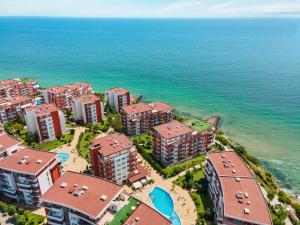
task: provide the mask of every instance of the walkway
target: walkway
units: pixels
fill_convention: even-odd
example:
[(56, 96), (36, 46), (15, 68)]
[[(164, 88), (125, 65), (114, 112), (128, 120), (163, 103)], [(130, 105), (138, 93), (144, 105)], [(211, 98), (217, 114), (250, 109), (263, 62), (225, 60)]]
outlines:
[[(176, 185), (172, 183), (178, 175), (169, 179), (165, 179), (156, 172), (155, 170), (151, 169), (151, 176), (154, 180), (154, 184), (143, 189), (140, 194), (134, 194), (135, 197), (141, 200), (151, 206), (155, 208), (151, 200), (148, 196), (148, 194), (152, 189), (153, 187), (158, 186), (166, 190), (171, 196), (173, 200), (176, 212), (179, 216), (181, 220), (182, 225), (189, 225), (194, 224), (197, 218), (197, 214), (195, 205), (189, 194), (189, 192)], [(182, 171), (180, 175), (184, 175), (186, 171)], [(145, 162), (151, 168), (149, 164)], [(140, 155), (138, 156), (143, 158)]]
[(52, 151), (57, 153), (61, 152), (65, 152), (69, 153), (70, 158), (69, 159), (66, 163), (62, 164), (63, 168), (63, 172), (68, 170), (76, 172), (81, 172), (85, 170), (88, 164), (85, 159), (80, 156), (79, 155), (77, 151), (76, 146), (77, 144), (81, 133), (84, 133), (86, 129), (85, 127), (77, 127), (76, 126), (74, 136), (72, 142), (69, 144), (64, 145), (57, 148)]

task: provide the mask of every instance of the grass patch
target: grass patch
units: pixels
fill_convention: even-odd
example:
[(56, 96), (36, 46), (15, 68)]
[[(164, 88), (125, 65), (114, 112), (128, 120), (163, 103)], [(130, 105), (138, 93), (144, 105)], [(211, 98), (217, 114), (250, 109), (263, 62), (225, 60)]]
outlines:
[(131, 198), (128, 203), (128, 204), (123, 207), (114, 217), (114, 219), (108, 224), (111, 225), (120, 225), (124, 224), (124, 223), (129, 217), (133, 211), (132, 208), (133, 206), (137, 206), (139, 202), (135, 198)]
[[(197, 212), (199, 220), (204, 219), (208, 221), (213, 221), (214, 219), (213, 205), (210, 199), (208, 192), (208, 184), (205, 178), (204, 172), (204, 168), (202, 167), (201, 169), (193, 171), (194, 172), (188, 172), (183, 176), (180, 177), (175, 181), (173, 183), (181, 187), (190, 191), (189, 193), (196, 207)], [(200, 221), (199, 224), (201, 224)]]
[(196, 131), (200, 132), (200, 133), (212, 127), (212, 125), (208, 123), (198, 119), (194, 118), (189, 118), (191, 119), (187, 119), (182, 122), (188, 125), (193, 127)]
[(62, 135), (62, 137), (57, 140), (46, 142), (41, 143), (36, 146), (38, 148), (44, 151), (48, 151), (52, 150), (61, 146), (72, 142), (74, 135), (74, 133), (70, 130), (68, 134)]
[(76, 147), (79, 154), (79, 155), (85, 159), (90, 163), (91, 161), (90, 150), (89, 145), (90, 147), (91, 143), (95, 137), (96, 136), (96, 132), (95, 132), (88, 130), (86, 131), (80, 135), (78, 142)]

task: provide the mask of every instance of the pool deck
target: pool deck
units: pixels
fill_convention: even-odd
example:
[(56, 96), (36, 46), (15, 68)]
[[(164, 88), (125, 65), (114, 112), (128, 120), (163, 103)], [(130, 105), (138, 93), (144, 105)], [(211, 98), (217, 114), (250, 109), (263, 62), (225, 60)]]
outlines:
[(69, 160), (62, 164), (64, 172), (68, 170), (76, 172), (81, 172), (85, 170), (88, 164), (85, 159), (78, 155), (76, 148), (77, 143), (79, 139), (80, 134), (84, 132), (86, 128), (82, 127), (76, 127), (73, 139), (69, 146), (68, 144), (59, 147), (53, 150), (53, 152), (62, 153), (69, 153)]
[[(167, 179), (162, 178), (155, 170), (151, 169), (151, 177), (154, 179), (154, 183), (151, 185), (149, 185), (145, 188), (138, 194), (133, 194), (136, 198), (141, 200), (147, 204), (155, 208), (151, 200), (148, 195), (155, 186), (159, 187), (163, 189), (169, 193), (173, 200), (174, 206), (174, 210), (178, 215), (181, 221), (181, 225), (191, 225), (196, 223), (197, 215), (196, 208), (188, 192), (180, 187), (172, 184), (172, 182), (178, 178), (178, 175), (174, 177)], [(180, 175), (186, 174), (183, 171)], [(143, 163), (147, 164), (144, 159)]]

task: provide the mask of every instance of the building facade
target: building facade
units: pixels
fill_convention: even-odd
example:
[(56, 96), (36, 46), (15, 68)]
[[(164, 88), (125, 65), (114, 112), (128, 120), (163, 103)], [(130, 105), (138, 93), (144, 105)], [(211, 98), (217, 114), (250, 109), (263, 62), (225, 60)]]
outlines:
[(3, 133), (0, 134), (0, 160), (2, 160), (7, 157), (15, 153), (25, 147), (22, 146), (22, 142), (3, 132)]
[(39, 151), (26, 148), (19, 151), (0, 161), (0, 184), (1, 192), (6, 196), (10, 198), (15, 199), (20, 202), (30, 205), (38, 205), (40, 197), (52, 186), (55, 181), (60, 175), (60, 164), (57, 160), (55, 153)]
[(120, 112), (120, 111), (122, 107), (130, 105), (131, 101), (130, 95), (129, 91), (123, 88), (112, 88), (105, 92), (105, 102), (118, 112)]
[(134, 174), (134, 170), (136, 169), (136, 159), (137, 153), (135, 148), (133, 144), (124, 134), (118, 133), (114, 133), (103, 137), (95, 139), (90, 147), (91, 149), (92, 163), (94, 175), (121, 184), (127, 181), (128, 177)]
[(208, 182), (209, 195), (213, 202), (217, 224), (226, 224), (231, 225), (235, 224), (248, 225), (271, 225), (272, 221), (267, 204), (260, 187), (251, 171), (243, 160), (233, 151), (225, 151), (227, 152), (215, 153), (208, 153), (207, 162), (205, 170), (205, 176)]
[(204, 139), (203, 139), (201, 134), (196, 131), (191, 127), (174, 120), (174, 121), (167, 123), (154, 127), (153, 132), (153, 155), (162, 162), (165, 166), (172, 164), (180, 162), (194, 157), (206, 152), (207, 150)]
[(86, 83), (73, 83), (75, 84), (71, 84), (64, 86), (56, 86), (52, 87), (42, 90), (42, 91), (44, 98), (45, 103), (52, 103), (56, 105), (59, 109), (66, 109), (71, 107), (71, 102), (73, 97), (78, 97), (84, 95), (92, 94), (93, 92), (90, 84)]
[(85, 124), (93, 124), (101, 123), (104, 119), (104, 109), (103, 104), (100, 100), (96, 95), (82, 95), (84, 96), (76, 97), (72, 98), (72, 108), (73, 116), (75, 121), (81, 121)]
[(17, 121), (21, 115), (22, 118), (24, 113), (25, 108), (31, 107), (33, 105), (33, 101), (30, 97), (24, 96), (14, 96), (16, 97), (4, 98), (0, 99), (0, 122), (4, 124)]
[(4, 80), (0, 81), (0, 97), (3, 98), (8, 98), (18, 96), (28, 96), (32, 97), (36, 95), (37, 94), (39, 90), (39, 86), (37, 83), (37, 81), (33, 80), (26, 82), (22, 82), (22, 81), (18, 79), (15, 79), (11, 80)]
[(127, 204), (127, 199), (125, 195), (122, 194), (122, 187), (118, 185), (93, 176), (68, 171), (61, 176), (55, 183), (42, 197), (40, 206), (46, 208), (47, 220), (48, 224), (53, 225), (61, 224), (62, 225), (104, 225), (111, 221), (115, 213), (120, 210), (123, 204)]
[(122, 123), (123, 128), (126, 134), (130, 136), (138, 135), (146, 132), (154, 126), (172, 121), (174, 110), (170, 105), (160, 102), (153, 103), (147, 104), (141, 102), (133, 105), (126, 106), (121, 109)]
[(54, 104), (43, 104), (35, 106), (28, 108), (26, 108), (25, 113), (25, 119), (27, 127), (29, 132), (36, 134), (40, 141), (50, 141), (55, 140), (60, 137), (67, 132), (66, 127), (66, 123), (65, 118), (63, 112), (58, 109)]

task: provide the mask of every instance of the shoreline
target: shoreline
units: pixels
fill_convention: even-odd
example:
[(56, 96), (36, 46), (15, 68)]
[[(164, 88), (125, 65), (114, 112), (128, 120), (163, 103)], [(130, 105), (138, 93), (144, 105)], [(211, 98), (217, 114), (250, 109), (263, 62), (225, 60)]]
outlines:
[[(221, 125), (221, 121), (222, 119), (220, 116), (216, 115), (212, 115), (204, 119), (198, 116), (195, 116), (190, 113), (181, 111), (177, 111), (177, 114), (181, 116), (185, 119), (189, 118), (193, 118), (201, 120), (209, 123), (217, 129), (217, 131), (220, 131), (225, 138), (229, 141), (229, 145), (236, 146), (241, 146), (239, 143), (232, 139), (228, 133), (227, 132), (220, 129)], [(273, 177), (279, 190), (283, 191), (291, 198), (298, 203), (300, 203), (300, 195), (297, 193), (291, 188), (289, 188), (275, 176), (275, 174), (271, 171), (264, 165), (263, 161), (250, 153), (250, 155), (256, 159), (261, 163), (261, 167), (264, 171), (265, 172), (272, 174)], [(246, 148), (246, 152), (249, 153), (249, 152)], [(234, 149), (231, 150), (235, 151)]]

